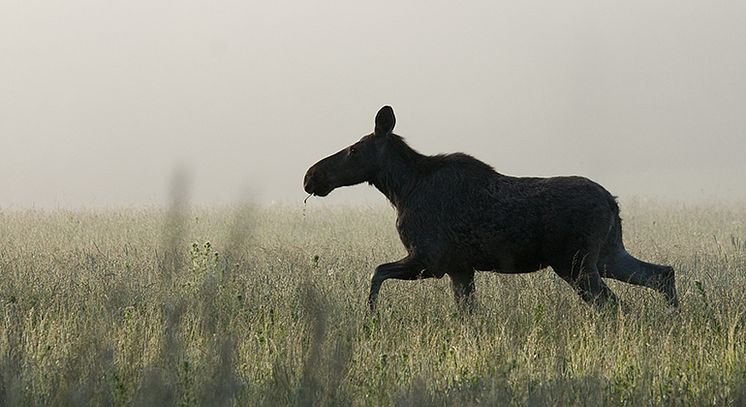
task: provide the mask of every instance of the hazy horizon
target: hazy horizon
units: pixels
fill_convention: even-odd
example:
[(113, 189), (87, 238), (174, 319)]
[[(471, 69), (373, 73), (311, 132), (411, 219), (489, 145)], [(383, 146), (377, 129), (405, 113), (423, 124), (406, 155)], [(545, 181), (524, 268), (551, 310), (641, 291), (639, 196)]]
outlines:
[[(392, 105), (397, 115), (396, 133), (405, 137), (412, 147), (425, 154), (461, 151), (474, 155), (502, 173), (520, 176), (584, 175), (623, 198), (640, 197), (686, 202), (746, 200), (746, 74), (746, 2), (507, 2), (479, 1), (455, 4), (443, 2), (225, 2), (219, 3), (147, 1), (101, 2), (77, 1), (58, 3), (38, 1), (6, 2), (0, 9), (0, 138), (0, 208), (110, 207), (160, 205), (167, 201), (170, 180), (179, 168), (191, 177), (191, 201), (199, 205), (228, 204), (248, 199), (264, 202), (303, 202), (302, 177), (308, 166), (372, 131), (374, 114), (384, 104)], [(337, 190), (322, 201), (329, 204), (383, 203), (386, 199), (368, 185)]]

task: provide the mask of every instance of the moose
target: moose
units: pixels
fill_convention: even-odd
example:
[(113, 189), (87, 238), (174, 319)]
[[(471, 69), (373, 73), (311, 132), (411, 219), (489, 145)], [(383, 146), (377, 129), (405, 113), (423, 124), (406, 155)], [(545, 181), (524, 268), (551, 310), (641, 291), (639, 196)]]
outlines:
[(396, 120), (392, 107), (384, 106), (376, 114), (374, 131), (348, 147), (319, 161), (307, 170), (302, 184), (307, 194), (324, 197), (337, 188), (368, 182), (384, 194), (397, 211), (396, 228), (408, 254), (403, 259), (378, 266), (372, 275), (368, 301), (370, 311), (375, 311), (381, 284), (388, 279), (411, 280), (449, 276), (458, 308), (470, 310), (474, 304), (474, 271), (492, 271), (502, 273), (529, 273), (549, 267), (572, 287), (586, 303), (596, 306), (618, 303), (617, 298), (601, 278), (610, 278), (650, 288), (662, 293), (672, 310), (679, 308), (673, 267), (638, 260), (626, 251), (622, 238), (622, 225), (616, 198), (598, 184), (581, 176), (540, 177), (516, 177), (500, 174), (489, 165), (467, 154), (458, 153), (429, 156), (421, 154), (409, 146), (402, 137), (393, 133)]

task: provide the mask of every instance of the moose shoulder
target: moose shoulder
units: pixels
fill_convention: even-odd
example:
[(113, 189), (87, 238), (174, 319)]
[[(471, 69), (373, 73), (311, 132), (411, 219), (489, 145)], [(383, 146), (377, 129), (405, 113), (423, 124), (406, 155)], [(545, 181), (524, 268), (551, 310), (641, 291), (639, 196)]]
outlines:
[(586, 302), (598, 305), (617, 299), (601, 278), (607, 277), (655, 289), (663, 294), (671, 307), (678, 307), (673, 267), (642, 262), (631, 256), (624, 248), (619, 208), (613, 196), (601, 186), (584, 177), (524, 178), (498, 174), (491, 166), (463, 153), (431, 156), (422, 155), (407, 145), (403, 138), (392, 133), (396, 121), (392, 107), (384, 106), (376, 115), (374, 133), (365, 136), (356, 143), (314, 164), (305, 175), (304, 188), (307, 193), (323, 197), (339, 187), (367, 182), (373, 185), (389, 199), (398, 212), (397, 229), (408, 254), (404, 259), (378, 266), (372, 276), (368, 306), (374, 311), (381, 284), (388, 279), (411, 280), (449, 275), (457, 304), (469, 308), (474, 300), (474, 270), (514, 273), (532, 272), (549, 266), (575, 289)]

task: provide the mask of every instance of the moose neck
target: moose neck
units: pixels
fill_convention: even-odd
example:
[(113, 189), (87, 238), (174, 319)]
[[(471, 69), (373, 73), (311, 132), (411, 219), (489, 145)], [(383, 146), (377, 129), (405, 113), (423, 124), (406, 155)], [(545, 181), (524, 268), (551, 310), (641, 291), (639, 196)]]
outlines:
[(386, 147), (377, 172), (374, 175), (370, 182), (374, 186), (385, 195), (392, 204), (399, 211), (405, 206), (411, 195), (416, 185), (420, 175), (419, 166), (421, 162), (426, 156), (419, 153), (410, 147), (399, 136), (392, 136), (393, 138)]

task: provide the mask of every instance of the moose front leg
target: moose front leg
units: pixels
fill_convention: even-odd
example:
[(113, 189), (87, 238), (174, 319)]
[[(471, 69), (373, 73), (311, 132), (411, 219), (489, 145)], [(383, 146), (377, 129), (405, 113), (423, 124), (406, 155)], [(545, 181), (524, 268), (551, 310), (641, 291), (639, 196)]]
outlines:
[(423, 273), (424, 267), (416, 261), (410, 257), (408, 257), (396, 262), (383, 264), (378, 266), (372, 276), (368, 303), (370, 311), (374, 312), (376, 308), (377, 298), (382, 284), (386, 279), (414, 280), (427, 277)]
[(462, 313), (471, 313), (474, 309), (475, 305), (474, 294), (475, 289), (474, 280), (474, 275), (475, 273), (473, 269), (467, 269), (462, 271), (449, 273), (451, 280), (452, 289), (457, 306)]

